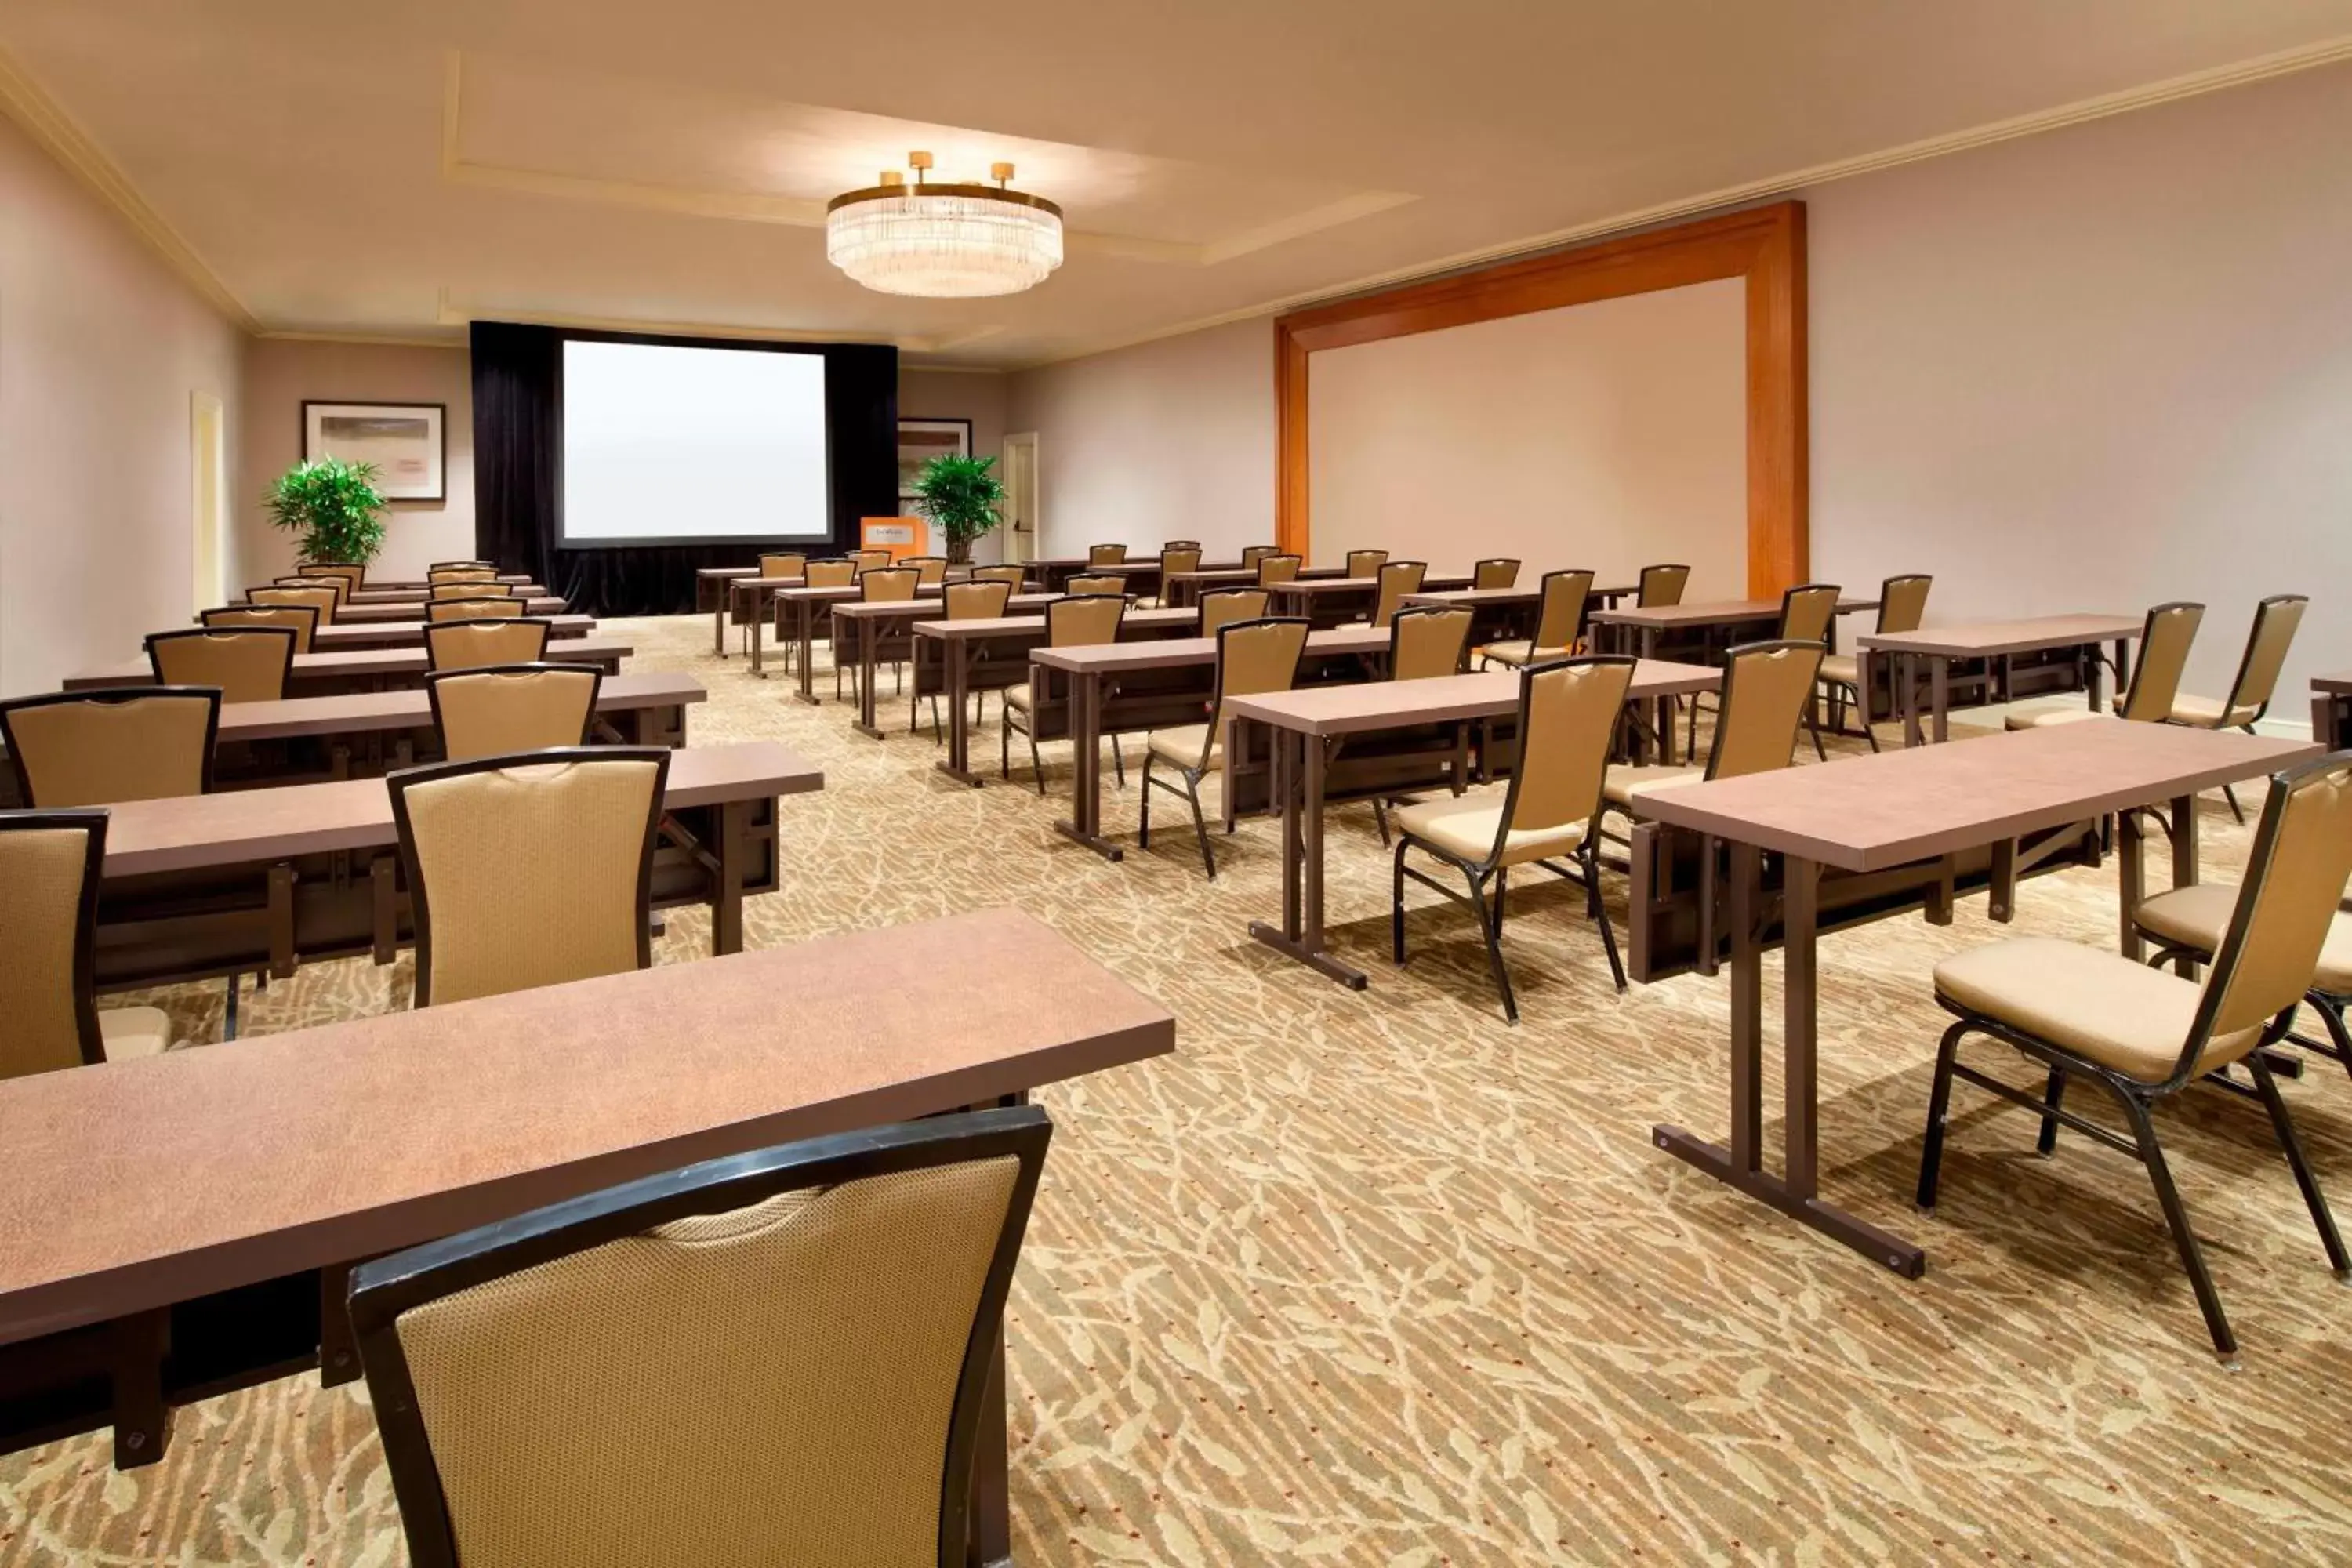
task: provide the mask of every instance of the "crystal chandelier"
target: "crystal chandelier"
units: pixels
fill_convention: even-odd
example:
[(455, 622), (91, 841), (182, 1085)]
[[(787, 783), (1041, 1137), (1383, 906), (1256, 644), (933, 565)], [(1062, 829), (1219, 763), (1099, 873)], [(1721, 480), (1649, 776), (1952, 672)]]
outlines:
[(912, 185), (897, 170), (883, 173), (879, 185), (845, 193), (828, 204), (827, 258), (860, 285), (885, 293), (939, 298), (968, 298), (1014, 294), (1037, 285), (1063, 262), (1062, 211), (1049, 201), (1008, 188), (1014, 166), (1005, 162), (992, 165), (995, 185), (927, 183), (923, 176), (934, 163), (929, 153), (911, 153)]

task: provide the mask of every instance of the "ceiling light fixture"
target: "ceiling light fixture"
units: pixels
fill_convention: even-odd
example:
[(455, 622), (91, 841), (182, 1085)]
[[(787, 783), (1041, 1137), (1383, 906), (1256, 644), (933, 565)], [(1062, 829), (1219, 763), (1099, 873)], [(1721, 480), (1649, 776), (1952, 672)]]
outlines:
[(865, 288), (887, 293), (937, 298), (971, 298), (1015, 294), (1039, 284), (1063, 262), (1062, 210), (1052, 202), (1008, 188), (1014, 165), (1001, 162), (991, 166), (995, 185), (926, 183), (924, 175), (934, 164), (930, 153), (915, 151), (908, 160), (915, 177), (911, 186), (898, 171), (885, 171), (877, 186), (845, 193), (829, 203), (826, 222), (828, 259)]

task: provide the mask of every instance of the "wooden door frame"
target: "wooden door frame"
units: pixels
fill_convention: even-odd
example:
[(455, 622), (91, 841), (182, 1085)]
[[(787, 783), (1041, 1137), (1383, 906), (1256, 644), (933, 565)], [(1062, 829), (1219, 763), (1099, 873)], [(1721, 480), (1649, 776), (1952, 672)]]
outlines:
[[(1000, 440), (1000, 456), (1008, 473), (1011, 467), (1011, 449), (1016, 445), (1025, 446), (1028, 453), (1028, 512), (1026, 542), (1027, 553), (1017, 558), (1021, 563), (1042, 558), (1042, 482), (1039, 432), (1033, 430), (1004, 434)], [(1007, 544), (1000, 548), (1000, 561), (1012, 562), (1016, 559), (1008, 546), (1015, 529), (1012, 521), (1004, 524)]]
[(1746, 283), (1746, 397), (1748, 593), (1769, 598), (1809, 576), (1809, 460), (1806, 224), (1804, 205), (1791, 200), (1405, 286), (1280, 316), (1276, 322), (1276, 389), (1277, 432), (1276, 536), (1284, 550), (1306, 557), (1311, 537), (1308, 456), (1310, 355), (1317, 352), (1735, 277)]

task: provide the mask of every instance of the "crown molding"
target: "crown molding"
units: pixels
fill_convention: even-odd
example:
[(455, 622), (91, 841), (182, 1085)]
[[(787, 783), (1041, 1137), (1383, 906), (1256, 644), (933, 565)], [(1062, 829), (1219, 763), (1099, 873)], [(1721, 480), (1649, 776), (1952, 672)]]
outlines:
[(924, 354), (947, 351), (1003, 330), (993, 327), (946, 337), (889, 336), (868, 331), (747, 327), (741, 324), (550, 312), (490, 305), (472, 305), (456, 300), (446, 287), (441, 290), (437, 318), (446, 326), (469, 327), (475, 320), (514, 322), (590, 331), (825, 344), (890, 344), (905, 353)]
[(1969, 128), (1852, 158), (1827, 163), (1575, 226), (1367, 276), (1004, 368), (1011, 372), (1038, 369), (1250, 320), (1259, 319), (1405, 283), (1429, 280), (1466, 269), (1754, 204), (1804, 189), (2338, 63), (2352, 60), (2351, 35)]
[(412, 332), (320, 330), (262, 329), (254, 334), (259, 341), (436, 349), (445, 351), (465, 351), (469, 346), (464, 339), (421, 330)]
[(47, 153), (117, 214), (188, 285), (231, 324), (250, 334), (260, 331), (260, 323), (180, 234), (151, 205), (101, 147), (26, 71), (13, 52), (0, 46), (0, 109)]

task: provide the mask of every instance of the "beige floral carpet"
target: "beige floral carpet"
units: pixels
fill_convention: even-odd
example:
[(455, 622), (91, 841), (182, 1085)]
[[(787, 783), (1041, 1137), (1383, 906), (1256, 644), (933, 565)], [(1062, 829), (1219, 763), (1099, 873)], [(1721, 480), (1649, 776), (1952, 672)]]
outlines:
[[(1219, 840), (1220, 877), (1206, 883), (1188, 829), (1113, 866), (1057, 837), (1069, 748), (1047, 747), (1049, 799), (1025, 786), (961, 789), (933, 770), (929, 736), (863, 739), (841, 705), (811, 709), (709, 654), (707, 620), (626, 623), (640, 666), (693, 669), (712, 694), (690, 721), (697, 741), (773, 736), (822, 763), (827, 790), (784, 805), (790, 887), (748, 910), (755, 946), (1012, 900), (1042, 915), (1181, 1017), (1178, 1056), (1045, 1091), (1059, 1129), (1015, 1293), (1011, 1327), (1016, 1548), (1022, 1563), (1442, 1564), (1921, 1562), (2250, 1563), (2352, 1562), (2352, 1293), (2333, 1279), (2259, 1108), (2204, 1090), (2160, 1119), (2245, 1352), (2241, 1373), (2217, 1365), (2141, 1171), (2077, 1137), (2037, 1161), (2029, 1121), (1963, 1088), (1939, 1214), (1922, 1220), (1908, 1203), (1939, 1020), (1927, 981), (1937, 957), (2000, 934), (1972, 899), (1946, 930), (1907, 918), (1822, 943), (1824, 1190), (1928, 1247), (1927, 1277), (1907, 1283), (1708, 1181), (1650, 1146), (1654, 1121), (1723, 1130), (1726, 984), (1693, 977), (1614, 994), (1580, 903), (1561, 886), (1516, 895), (1507, 941), (1525, 1022), (1503, 1026), (1466, 914), (1416, 890), (1410, 968), (1386, 963), (1386, 867), (1366, 811), (1340, 813), (1330, 858), (1337, 942), (1374, 981), (1350, 994), (1248, 940), (1247, 921), (1276, 910), (1274, 834), (1262, 823)], [(364, 1394), (295, 1378), (183, 1410), (166, 1463), (117, 1475), (101, 1435), (0, 1458), (0, 1562), (384, 1566), (405, 1557)], [(287, 1029), (394, 1005), (405, 974), (357, 963), (316, 965), (250, 1005), (250, 1028)], [(2288, 1092), (2320, 1171), (2352, 1218), (2352, 1080), (2318, 1060)], [(2113, 869), (2032, 881), (2013, 931), (2113, 942)], [(2229, 875), (2247, 840), (2215, 797), (2202, 814), (2209, 873)], [(217, 988), (167, 994), (196, 1039), (217, 1033)], [(687, 963), (705, 950), (703, 921), (674, 918), (658, 956)], [(1132, 837), (1133, 775), (1106, 807), (1111, 833)]]

